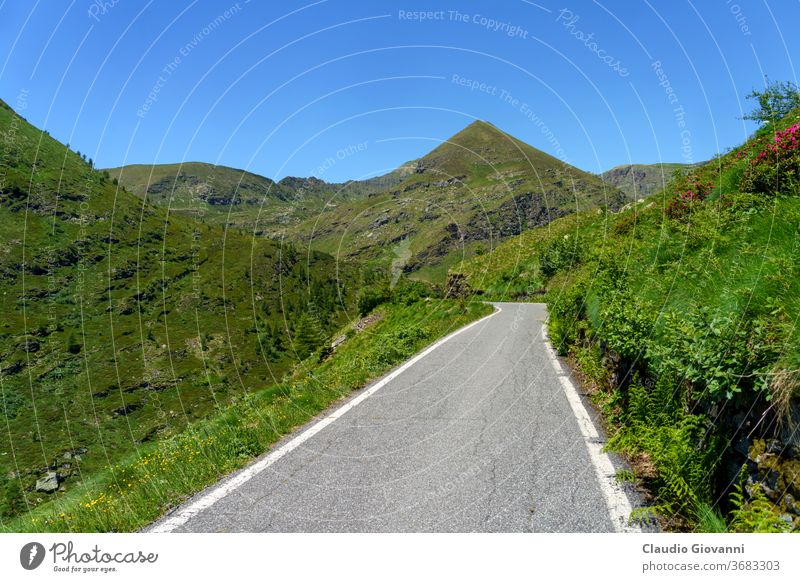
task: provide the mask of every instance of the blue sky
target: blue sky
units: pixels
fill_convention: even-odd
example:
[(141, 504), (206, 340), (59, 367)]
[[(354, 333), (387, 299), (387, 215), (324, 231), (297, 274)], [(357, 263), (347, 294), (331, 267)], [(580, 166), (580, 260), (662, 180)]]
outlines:
[(100, 168), (129, 163), (161, 163), (197, 160), (243, 168), (274, 178), (315, 175), (332, 182), (380, 174), (421, 155), (475, 119), (486, 120), (524, 141), (593, 173), (627, 162), (701, 161), (743, 141), (755, 126), (739, 118), (752, 107), (744, 96), (765, 78), (797, 81), (794, 58), (800, 55), (800, 38), (793, 28), (800, 20), (800, 1), (592, 1), (356, 2), (346, 0), (154, 2), (128, 0), (20, 1), (0, 4), (0, 96), (34, 124), (93, 158)]

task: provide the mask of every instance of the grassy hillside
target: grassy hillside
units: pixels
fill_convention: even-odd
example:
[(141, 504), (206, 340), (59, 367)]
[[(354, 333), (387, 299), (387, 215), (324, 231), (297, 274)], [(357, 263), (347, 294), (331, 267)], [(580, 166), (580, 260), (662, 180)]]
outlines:
[(383, 191), (400, 182), (404, 173), (402, 169), (383, 176), (357, 182), (353, 181), (341, 184), (329, 183), (314, 177), (303, 178), (285, 177), (278, 182), (243, 170), (199, 162), (187, 162), (180, 164), (129, 165), (105, 170), (111, 178), (141, 198), (174, 213), (212, 224), (233, 225), (247, 232), (281, 238), (291, 226), (303, 220), (317, 216), (332, 201), (348, 200)]
[[(557, 258), (560, 248), (568, 255), (574, 248), (586, 244), (583, 240), (592, 232), (592, 239), (607, 227), (610, 214), (600, 209), (573, 214), (556, 220), (547, 225), (527, 231), (500, 244), (492, 251), (466, 261), (452, 271), (465, 275), (471, 288), (479, 291), (489, 298), (500, 300), (532, 300), (545, 294), (549, 277), (546, 264), (542, 270), (543, 255), (545, 251), (550, 258)], [(575, 236), (581, 236), (580, 242), (576, 242)]]
[(648, 197), (661, 191), (665, 188), (675, 172), (683, 172), (688, 171), (697, 164), (666, 163), (656, 164), (632, 164), (617, 166), (601, 174), (601, 178), (608, 183), (624, 192), (632, 200)]
[(280, 239), (287, 225), (318, 214), (330, 198), (336, 195), (347, 197), (356, 194), (344, 185), (330, 184), (315, 178), (285, 178), (279, 182), (242, 170), (198, 162), (187, 162), (182, 164), (130, 165), (106, 170), (110, 176), (139, 197), (168, 210), (172, 214), (186, 216), (209, 224), (232, 225), (258, 236), (265, 235)]
[(188, 162), (181, 164), (146, 165), (131, 165), (105, 170), (115, 179), (121, 182), (126, 188), (156, 205), (169, 206), (171, 210), (196, 212), (200, 204), (212, 206), (233, 206), (241, 204), (259, 204), (268, 199), (283, 201), (287, 198), (287, 193), (272, 180), (242, 170), (198, 162)]
[(359, 277), (320, 252), (300, 253), (296, 248), (165, 212), (117, 186), (107, 173), (95, 171), (83, 158), (30, 125), (0, 101), (0, 425), (0, 518), (4, 519), (69, 492), (142, 447), (174, 434), (220, 407), (276, 384), (292, 366), (348, 319), (345, 308), (352, 305)]
[(800, 271), (800, 148), (800, 112), (795, 110), (775, 125), (765, 127), (742, 147), (672, 180), (663, 193), (620, 213), (590, 212), (560, 220), (502, 244), (496, 251), (468, 262), (462, 269), (471, 285), (498, 297), (543, 292), (549, 305), (551, 337), (563, 354), (568, 354), (582, 371), (614, 434), (609, 446), (627, 454), (633, 460), (637, 476), (654, 495), (656, 509), (665, 527), (673, 529), (772, 531), (800, 528), (800, 409)]

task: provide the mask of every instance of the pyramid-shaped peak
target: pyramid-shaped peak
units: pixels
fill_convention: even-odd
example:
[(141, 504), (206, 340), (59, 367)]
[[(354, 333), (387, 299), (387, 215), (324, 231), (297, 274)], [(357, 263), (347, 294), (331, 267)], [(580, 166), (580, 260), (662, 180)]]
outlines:
[(503, 136), (510, 137), (506, 133), (499, 129), (494, 125), (487, 121), (481, 120), (475, 120), (468, 125), (463, 129), (452, 137), (451, 141), (459, 136), (480, 135), (478, 134), (487, 135)]
[(464, 128), (466, 129), (473, 128), (491, 128), (498, 129), (494, 125), (489, 122), (484, 120), (476, 119)]
[(527, 165), (533, 163), (541, 168), (563, 166), (562, 162), (515, 138), (485, 120), (475, 120), (417, 161), (417, 167), (433, 169), (454, 175), (461, 175), (467, 173), (476, 165), (496, 165), (506, 163), (523, 163)]

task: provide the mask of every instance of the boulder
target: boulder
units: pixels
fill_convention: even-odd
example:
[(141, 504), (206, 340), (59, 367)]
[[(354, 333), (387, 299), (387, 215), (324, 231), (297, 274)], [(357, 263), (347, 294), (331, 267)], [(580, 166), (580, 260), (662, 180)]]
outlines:
[(58, 490), (59, 486), (59, 477), (57, 473), (53, 471), (48, 471), (43, 477), (37, 480), (35, 488), (37, 492), (52, 493)]
[(465, 275), (458, 273), (452, 273), (448, 275), (445, 286), (445, 297), (452, 299), (467, 298), (472, 292), (471, 288), (468, 283)]
[(39, 351), (40, 347), (40, 343), (36, 338), (31, 336), (28, 336), (24, 338), (20, 347), (24, 352), (29, 353), (34, 353)]

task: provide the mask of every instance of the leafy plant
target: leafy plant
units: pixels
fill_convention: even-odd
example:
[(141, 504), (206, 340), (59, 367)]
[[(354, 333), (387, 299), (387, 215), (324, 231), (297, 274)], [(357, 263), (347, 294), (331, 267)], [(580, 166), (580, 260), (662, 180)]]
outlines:
[(608, 347), (623, 357), (633, 359), (643, 356), (647, 351), (654, 324), (653, 309), (628, 293), (614, 293), (613, 298), (605, 302), (600, 315), (601, 320), (600, 335), (607, 342)]
[(732, 398), (746, 387), (751, 387), (756, 391), (768, 390), (769, 363), (775, 356), (774, 346), (764, 322), (757, 319), (741, 319), (717, 312), (703, 306), (685, 313), (668, 312), (664, 318), (663, 333), (659, 341), (652, 344), (649, 353), (661, 373), (672, 373), (699, 388), (702, 396), (714, 401)]
[(790, 525), (782, 520), (774, 505), (769, 501), (757, 483), (747, 486), (743, 483), (745, 478), (741, 478), (736, 488), (731, 494), (731, 500), (734, 507), (731, 513), (730, 530), (734, 532), (749, 532), (772, 533), (789, 531)]
[(686, 395), (668, 374), (659, 378), (651, 390), (647, 388), (636, 377), (629, 387), (628, 405), (623, 414), (618, 430), (609, 441), (608, 448), (632, 455), (645, 453), (656, 470), (654, 486), (657, 497), (657, 503), (654, 510), (669, 520), (697, 521), (705, 506), (709, 504), (712, 495), (711, 478), (719, 459), (720, 441), (708, 433), (705, 418), (701, 415), (685, 414), (683, 408)]
[(756, 100), (758, 106), (749, 114), (743, 118), (755, 121), (760, 124), (767, 124), (776, 122), (794, 109), (800, 107), (800, 89), (792, 82), (776, 82), (767, 82), (764, 90), (753, 90), (746, 98)]
[(636, 481), (636, 477), (634, 472), (628, 469), (621, 469), (616, 472), (615, 477), (616, 481), (620, 483), (631, 483)]
[(753, 157), (749, 161), (742, 175), (741, 186), (745, 191), (772, 196), (776, 194), (796, 194), (800, 192), (800, 124), (795, 123), (785, 129), (776, 132), (772, 141), (768, 143)]
[(564, 290), (551, 294), (548, 304), (549, 308), (548, 329), (551, 340), (555, 348), (563, 355), (567, 353), (570, 345), (574, 343), (581, 330), (585, 328), (582, 324), (585, 315), (586, 303), (586, 287), (580, 283), (576, 283)]
[(582, 259), (582, 243), (577, 237), (565, 234), (563, 238), (553, 240), (543, 251), (540, 259), (539, 266), (542, 275), (549, 278), (562, 269), (573, 267)]
[(378, 306), (390, 300), (391, 298), (391, 292), (387, 284), (374, 287), (368, 287), (362, 290), (359, 295), (357, 301), (358, 310), (361, 315), (365, 316)]
[(697, 179), (688, 181), (687, 187), (671, 199), (666, 209), (666, 213), (669, 218), (677, 220), (683, 219), (688, 215), (703, 201), (711, 194), (714, 186), (713, 182), (709, 181), (703, 182)]

